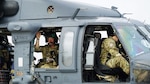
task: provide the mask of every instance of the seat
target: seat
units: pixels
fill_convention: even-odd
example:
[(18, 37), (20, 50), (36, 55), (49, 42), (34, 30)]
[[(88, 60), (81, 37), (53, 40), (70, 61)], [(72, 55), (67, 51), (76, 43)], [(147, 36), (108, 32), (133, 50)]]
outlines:
[(103, 75), (109, 74), (109, 75), (113, 72), (109, 73), (111, 70), (110, 68), (100, 63), (100, 59), (101, 47), (102, 41), (105, 39), (101, 39), (101, 34), (96, 32), (95, 34), (94, 32), (95, 42), (96, 40), (95, 45), (95, 53), (94, 58), (95, 56), (94, 60), (95, 59), (94, 63), (94, 67), (93, 67), (95, 72), (100, 75), (105, 76)]
[(99, 62), (100, 58), (101, 48), (101, 34), (99, 33), (94, 33), (95, 40), (94, 44), (95, 42), (95, 49), (94, 60), (95, 58), (94, 64), (94, 68), (99, 67), (100, 60)]

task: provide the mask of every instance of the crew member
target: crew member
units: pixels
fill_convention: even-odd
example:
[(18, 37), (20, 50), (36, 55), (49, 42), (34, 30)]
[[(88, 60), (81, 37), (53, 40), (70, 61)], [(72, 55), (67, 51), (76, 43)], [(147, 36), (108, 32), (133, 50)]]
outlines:
[[(118, 68), (118, 67), (122, 69), (125, 74), (128, 75), (130, 70), (129, 69), (129, 64), (127, 60), (119, 53), (119, 49), (117, 47), (116, 43), (118, 40), (117, 36), (113, 34), (112, 37), (110, 37), (106, 39), (103, 41), (101, 46), (102, 50), (100, 56), (100, 61), (102, 64), (107, 66), (111, 68)], [(118, 76), (107, 75), (105, 76), (100, 76), (98, 75), (99, 78), (103, 78), (108, 81), (114, 82), (115, 80)]]
[(52, 32), (46, 34), (45, 37), (46, 35), (46, 39), (48, 43), (48, 44), (44, 46), (39, 46), (39, 41), (41, 34), (40, 32), (37, 32), (36, 37), (35, 51), (37, 52), (41, 51), (39, 52), (42, 52), (43, 59), (41, 60), (37, 67), (40, 68), (56, 68), (58, 64), (58, 46), (54, 44), (57, 43), (58, 38), (57, 37), (56, 33)]

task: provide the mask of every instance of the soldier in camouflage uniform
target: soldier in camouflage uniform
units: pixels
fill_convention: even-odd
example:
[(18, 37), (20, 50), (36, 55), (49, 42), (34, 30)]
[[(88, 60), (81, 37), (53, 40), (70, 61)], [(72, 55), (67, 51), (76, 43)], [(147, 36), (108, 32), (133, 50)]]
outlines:
[(10, 59), (9, 61), (10, 57), (9, 59), (9, 54), (8, 50), (4, 49), (2, 50), (0, 50), (0, 69), (6, 69), (4, 70), (9, 69), (10, 69), (10, 64), (9, 66), (10, 62), (9, 64)]
[[(108, 38), (103, 41), (101, 47), (102, 49), (100, 57), (100, 62), (104, 65), (106, 65), (111, 68), (115, 68), (120, 67), (128, 76), (129, 72), (129, 64), (127, 60), (123, 57), (122, 56), (119, 52), (119, 49), (115, 46), (117, 46), (116, 43), (118, 40), (117, 36), (114, 35), (114, 36)], [(117, 76), (114, 76), (109, 75), (105, 76), (98, 76), (99, 78), (103, 78), (108, 81), (114, 82)]]
[(3, 54), (1, 49), (0, 52), (0, 70), (2, 70), (4, 65), (4, 59)]
[(3, 36), (0, 36), (0, 69), (3, 70), (10, 69), (10, 61), (9, 63), (10, 59), (8, 48), (8, 44), (9, 45), (6, 40)]
[(40, 68), (56, 68), (58, 64), (58, 47), (59, 46), (55, 45), (56, 40), (55, 42), (56, 34), (52, 33), (51, 33), (48, 35), (46, 37), (48, 44), (44, 46), (39, 46), (39, 39), (41, 35), (41, 34), (39, 31), (36, 35), (36, 41), (35, 48), (35, 52), (42, 52), (43, 59), (41, 60), (37, 67)]

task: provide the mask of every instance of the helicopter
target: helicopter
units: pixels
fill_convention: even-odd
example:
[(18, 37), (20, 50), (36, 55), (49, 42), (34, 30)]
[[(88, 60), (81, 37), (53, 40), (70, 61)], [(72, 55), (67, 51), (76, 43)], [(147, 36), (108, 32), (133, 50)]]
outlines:
[[(150, 83), (150, 63), (149, 59), (150, 51), (150, 26), (139, 21), (130, 19), (130, 20), (125, 17), (118, 11), (116, 7), (107, 8), (74, 2), (67, 1), (63, 0), (0, 0), (0, 35), (2, 36), (0, 45), (3, 52), (4, 50), (8, 53), (4, 57), (10, 58), (7, 62), (7, 67), (0, 70), (4, 78), (0, 80), (0, 83), (27, 84), (114, 84), (133, 84), (142, 83), (146, 84)], [(97, 74), (101, 74), (105, 75), (105, 72), (100, 68), (104, 66), (99, 64), (99, 58), (101, 49), (98, 41), (102, 42), (105, 39), (109, 37), (112, 32), (116, 34), (123, 48), (122, 49), (125, 55), (125, 57), (128, 61), (130, 65), (130, 73), (126, 80), (127, 81), (123, 81), (117, 80), (112, 83), (107, 81), (98, 79)], [(46, 44), (45, 34), (51, 32), (55, 32), (58, 38), (57, 45), (59, 46), (58, 53), (58, 68), (42, 68), (36, 67), (40, 59), (42, 59), (41, 52), (35, 52), (34, 48), (36, 39), (36, 32), (41, 32), (43, 39), (41, 39), (40, 46), (44, 46), (43, 40)], [(144, 78), (139, 80), (138, 76), (133, 72), (140, 71), (148, 73)], [(108, 68), (104, 69), (109, 73), (107, 74), (111, 74), (114, 72)], [(14, 70), (13, 75), (15, 75), (11, 78), (10, 74), (9, 74), (11, 70)], [(11, 38), (12, 43), (10, 44), (9, 38)]]

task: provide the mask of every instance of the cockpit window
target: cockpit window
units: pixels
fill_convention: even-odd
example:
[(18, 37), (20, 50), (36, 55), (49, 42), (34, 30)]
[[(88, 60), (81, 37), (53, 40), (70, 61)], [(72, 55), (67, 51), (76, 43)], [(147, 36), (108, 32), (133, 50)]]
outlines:
[(132, 26), (116, 26), (117, 28), (118, 33), (119, 31), (120, 39), (122, 39), (122, 41), (123, 41), (126, 48), (127, 52), (129, 52), (129, 54), (131, 57), (139, 55), (146, 52), (149, 52), (149, 48), (150, 47), (144, 46), (148, 44), (144, 44), (143, 41), (144, 39), (145, 41), (144, 37), (141, 37), (143, 36), (139, 34), (136, 27)]

